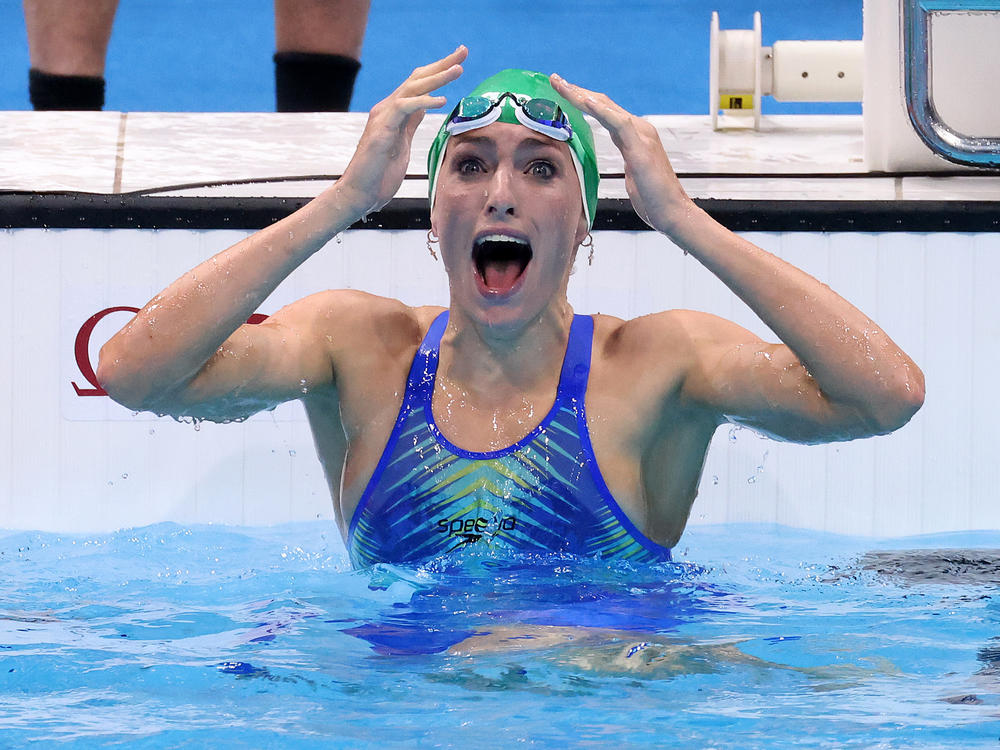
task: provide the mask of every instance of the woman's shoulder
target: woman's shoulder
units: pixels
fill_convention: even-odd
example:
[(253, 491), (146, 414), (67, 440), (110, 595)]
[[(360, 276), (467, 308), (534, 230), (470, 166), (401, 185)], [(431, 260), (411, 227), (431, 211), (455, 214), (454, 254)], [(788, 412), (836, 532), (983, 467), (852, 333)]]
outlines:
[(414, 347), (419, 344), (434, 318), (446, 308), (438, 306), (409, 306), (399, 300), (353, 289), (338, 289), (318, 292), (302, 298), (279, 311), (277, 317), (294, 328), (323, 339), (336, 350), (392, 349)]
[(696, 310), (675, 309), (628, 319), (624, 319), (609, 315), (594, 315), (595, 325), (594, 344), (595, 354), (626, 367), (670, 366), (683, 368), (694, 360), (703, 346), (716, 338), (733, 324), (717, 316)]

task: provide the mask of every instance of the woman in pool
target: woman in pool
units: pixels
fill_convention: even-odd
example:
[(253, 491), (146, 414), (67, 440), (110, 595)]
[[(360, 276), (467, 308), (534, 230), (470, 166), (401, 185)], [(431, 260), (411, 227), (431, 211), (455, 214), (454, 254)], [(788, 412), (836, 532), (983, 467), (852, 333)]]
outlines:
[[(654, 128), (605, 97), (554, 77), (508, 70), (486, 81), (449, 115), (430, 152), (431, 222), (450, 282), (450, 308), (416, 307), (355, 291), (323, 291), (289, 305), (258, 326), (242, 324), (285, 277), (338, 233), (391, 200), (405, 175), (413, 133), (427, 110), (446, 104), (431, 92), (460, 77), (467, 51), (463, 48), (414, 72), (394, 93), (374, 107), (353, 159), (340, 180), (302, 209), (201, 264), (160, 293), (102, 349), (98, 377), (112, 397), (131, 408), (215, 420), (240, 418), (290, 399), (303, 399), (331, 490), (337, 519), (355, 563), (419, 560), (459, 548), (565, 552), (649, 561), (665, 560), (685, 527), (711, 437), (721, 422), (732, 421), (781, 439), (812, 443), (888, 433), (906, 423), (923, 402), (921, 370), (872, 321), (817, 280), (721, 227), (685, 195)], [(695, 311), (669, 311), (628, 321), (602, 315), (575, 315), (566, 299), (570, 270), (593, 220), (597, 191), (593, 141), (582, 110), (606, 128), (625, 159), (628, 192), (638, 216), (712, 271), (762, 318), (784, 343), (770, 344), (731, 322)]]

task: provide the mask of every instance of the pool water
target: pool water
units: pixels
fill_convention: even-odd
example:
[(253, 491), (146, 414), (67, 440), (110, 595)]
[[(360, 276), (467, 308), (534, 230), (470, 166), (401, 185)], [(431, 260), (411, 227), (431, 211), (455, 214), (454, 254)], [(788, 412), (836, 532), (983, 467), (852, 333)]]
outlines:
[(116, 747), (349, 748), (362, 746), (491, 747), (961, 747), (996, 746), (1000, 733), (1000, 534), (994, 532), (879, 541), (748, 525), (689, 528), (671, 564), (647, 567), (555, 556), (531, 559), (450, 558), (415, 567), (380, 566), (353, 572), (334, 525), (318, 522), (263, 529), (161, 525), (94, 536), (0, 532), (0, 746)]

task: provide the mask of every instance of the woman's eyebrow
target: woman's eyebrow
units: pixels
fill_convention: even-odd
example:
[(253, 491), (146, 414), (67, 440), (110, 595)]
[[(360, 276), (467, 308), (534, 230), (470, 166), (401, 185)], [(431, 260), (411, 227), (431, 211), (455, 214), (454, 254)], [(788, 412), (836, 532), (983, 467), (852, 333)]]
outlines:
[(560, 142), (544, 136), (534, 136), (529, 134), (522, 139), (518, 144), (518, 148), (541, 148), (548, 149), (552, 148), (559, 150)]
[(472, 146), (484, 146), (496, 149), (496, 145), (494, 139), (486, 135), (461, 134), (455, 138), (455, 146), (467, 145)]
[[(540, 148), (558, 148), (559, 142), (545, 136), (528, 133), (518, 142), (517, 147), (520, 148), (533, 146)], [(487, 135), (461, 134), (455, 138), (456, 145), (460, 144), (483, 145), (496, 146), (495, 139)]]
[(493, 139), (485, 135), (462, 134), (455, 137), (455, 141), (457, 144), (470, 143), (480, 144), (481, 143), (493, 143)]

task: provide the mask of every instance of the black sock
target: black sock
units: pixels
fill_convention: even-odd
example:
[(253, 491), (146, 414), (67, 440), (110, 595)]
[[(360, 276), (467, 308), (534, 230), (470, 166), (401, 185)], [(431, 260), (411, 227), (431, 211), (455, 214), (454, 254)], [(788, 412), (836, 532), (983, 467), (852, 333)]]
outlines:
[(344, 112), (349, 108), (356, 76), (360, 68), (360, 62), (351, 58), (333, 54), (298, 52), (279, 52), (274, 55), (276, 95), (276, 107), (278, 112)]
[(96, 111), (103, 109), (105, 94), (105, 79), (101, 77), (50, 74), (31, 67), (29, 71), (29, 97), (34, 110), (87, 110)]

